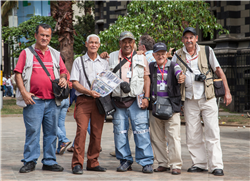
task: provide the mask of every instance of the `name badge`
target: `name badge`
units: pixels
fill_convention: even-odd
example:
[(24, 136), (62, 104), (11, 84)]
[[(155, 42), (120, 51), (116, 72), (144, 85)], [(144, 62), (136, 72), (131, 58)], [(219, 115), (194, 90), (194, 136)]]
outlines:
[(127, 74), (127, 78), (131, 78), (131, 73), (132, 75), (131, 71), (128, 71)]
[(160, 84), (160, 88), (161, 92), (163, 90), (165, 90), (165, 83), (163, 82), (161, 83)]

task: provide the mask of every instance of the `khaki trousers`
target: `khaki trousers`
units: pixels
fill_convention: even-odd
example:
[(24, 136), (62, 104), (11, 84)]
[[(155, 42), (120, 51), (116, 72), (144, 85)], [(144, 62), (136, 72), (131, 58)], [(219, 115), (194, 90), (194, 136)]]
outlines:
[[(186, 143), (192, 159), (193, 165), (194, 166), (205, 169), (209, 166), (210, 171), (213, 171), (215, 169), (223, 169), (222, 153), (220, 141), (220, 131), (218, 123), (218, 107), (216, 103), (216, 98), (211, 99), (206, 101), (204, 97), (198, 100), (191, 99), (193, 100), (187, 99), (185, 101), (184, 113), (186, 124)], [(200, 114), (201, 114), (203, 119), (204, 125), (204, 130), (201, 123)], [(202, 136), (204, 131), (204, 137)]]
[[(158, 162), (158, 166), (168, 167), (171, 166), (173, 170), (174, 169), (181, 169), (182, 165), (181, 152), (181, 148), (180, 127), (180, 114), (178, 113), (174, 113), (172, 118), (166, 121), (167, 120), (161, 120), (157, 118), (156, 118), (152, 115), (152, 111), (149, 112), (150, 118), (150, 130), (151, 142), (154, 154), (155, 154), (156, 161)], [(166, 143), (168, 143), (168, 147), (169, 153), (167, 153), (167, 147)]]
[(90, 140), (87, 155), (87, 168), (91, 168), (95, 167), (99, 165), (98, 159), (100, 151), (101, 139), (102, 132), (104, 121), (105, 115), (103, 115), (99, 114), (98, 109), (95, 102), (95, 99), (91, 97), (82, 96), (78, 96), (76, 104), (75, 117), (77, 125), (77, 130), (74, 145), (74, 151), (72, 159), (72, 169), (77, 165), (81, 165), (81, 168), (83, 168), (85, 150), (85, 146), (86, 136), (89, 119), (91, 118), (91, 129)]

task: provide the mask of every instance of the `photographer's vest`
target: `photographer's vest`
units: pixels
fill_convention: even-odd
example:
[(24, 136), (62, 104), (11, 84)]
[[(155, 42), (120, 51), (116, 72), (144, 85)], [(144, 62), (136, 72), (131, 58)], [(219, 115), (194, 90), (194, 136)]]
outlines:
[[(130, 86), (131, 91), (129, 93), (125, 93), (121, 90), (119, 85), (114, 91), (113, 90), (112, 97), (127, 97), (129, 96), (131, 97), (135, 97), (143, 92), (144, 84), (144, 67), (146, 66), (144, 63), (144, 55), (137, 55), (137, 54), (133, 56), (132, 66), (132, 75), (131, 79)], [(118, 57), (119, 55), (119, 51), (115, 51), (110, 54), (109, 63), (110, 69), (112, 72), (114, 68), (118, 65), (120, 61)], [(116, 73), (117, 76), (120, 77), (120, 68)], [(121, 92), (122, 92), (122, 96), (121, 96)]]
[[(22, 77), (24, 85), (25, 88), (27, 92), (30, 92), (30, 82), (33, 69), (33, 60), (34, 54), (28, 49), (30, 48), (25, 48), (26, 56), (26, 60), (24, 68), (22, 73)], [(59, 64), (60, 60), (60, 52), (49, 46), (48, 47), (50, 51), (53, 63), (53, 70), (55, 78), (56, 79), (60, 78), (60, 68)], [(22, 107), (26, 107), (27, 106), (24, 101), (20, 92), (18, 88), (16, 90), (16, 104)], [(59, 100), (55, 99), (57, 105), (60, 105), (61, 100)], [(34, 50), (35, 48), (35, 44), (33, 44), (32, 46)]]
[[(204, 83), (205, 89), (205, 97), (207, 100), (215, 97), (214, 90), (213, 81), (212, 77), (213, 77), (211, 70), (207, 75), (208, 70), (209, 70), (208, 66), (208, 62), (205, 51), (205, 46), (200, 46), (199, 44), (200, 50), (198, 53), (198, 67), (201, 73), (205, 75), (206, 75), (206, 79)], [(186, 59), (186, 55), (182, 48), (177, 51), (177, 55), (186, 63), (187, 63)], [(181, 86), (182, 101), (185, 101), (185, 83), (182, 83)], [(176, 58), (176, 62), (182, 69), (185, 75), (186, 71), (186, 68), (178, 58)]]

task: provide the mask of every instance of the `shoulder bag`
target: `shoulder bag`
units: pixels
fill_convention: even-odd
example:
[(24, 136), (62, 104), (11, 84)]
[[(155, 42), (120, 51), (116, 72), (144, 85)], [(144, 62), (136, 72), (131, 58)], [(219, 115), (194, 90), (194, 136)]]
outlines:
[[(112, 102), (111, 96), (109, 95), (108, 95), (104, 97), (100, 97), (95, 99), (98, 110), (100, 114), (110, 115), (111, 114), (116, 111), (116, 110)], [(87, 75), (86, 72), (83, 59), (82, 60), (82, 55), (81, 57), (81, 61), (85, 77), (86, 77), (87, 81), (88, 84), (91, 89), (91, 85)]]
[(52, 83), (53, 95), (54, 93), (55, 98), (60, 99), (64, 99), (68, 98), (70, 91), (69, 86), (68, 88), (68, 84), (66, 88), (64, 87), (62, 87), (58, 85), (59, 81), (59, 79), (52, 80), (51, 77), (51, 76), (47, 69), (38, 55), (34, 50), (32, 46), (28, 47), (33, 54), (34, 54), (36, 58), (39, 62), (43, 69), (45, 71), (47, 75), (50, 79)]
[[(154, 67), (154, 85), (153, 87), (155, 95), (155, 98), (154, 98), (156, 101), (152, 103), (152, 115), (157, 118), (162, 120), (166, 120), (170, 119), (173, 115), (173, 112), (171, 103), (169, 99), (170, 98), (165, 98), (158, 96), (157, 95), (157, 67)], [(156, 65), (156, 62), (155, 63)]]

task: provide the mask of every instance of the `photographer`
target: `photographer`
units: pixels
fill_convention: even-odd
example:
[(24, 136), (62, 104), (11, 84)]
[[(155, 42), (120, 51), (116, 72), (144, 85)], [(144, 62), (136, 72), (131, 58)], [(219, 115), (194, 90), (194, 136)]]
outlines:
[[(187, 146), (192, 158), (192, 167), (187, 170), (189, 172), (200, 172), (207, 171), (207, 167), (216, 176), (224, 176), (223, 167), (222, 154), (220, 142), (220, 132), (218, 122), (218, 109), (214, 92), (212, 73), (209, 69), (208, 62), (217, 76), (222, 79), (225, 89), (224, 103), (227, 105), (231, 104), (232, 99), (225, 75), (222, 70), (214, 54), (213, 50), (209, 47), (209, 60), (207, 60), (205, 49), (205, 46), (201, 46), (197, 44), (198, 36), (195, 29), (191, 27), (187, 27), (183, 33), (182, 42), (184, 43), (184, 47), (178, 50), (176, 54), (188, 65), (189, 69), (175, 56), (173, 56), (172, 61), (177, 62), (180, 66), (186, 76), (185, 82), (181, 85), (182, 101), (185, 101), (185, 106), (184, 113), (186, 124), (186, 138)], [(205, 141), (203, 141), (203, 131), (200, 118), (202, 114), (204, 125)], [(207, 150), (208, 156), (205, 154)]]

